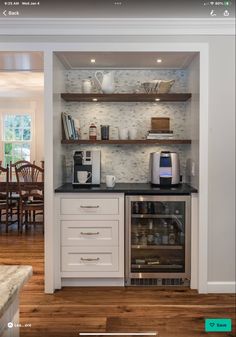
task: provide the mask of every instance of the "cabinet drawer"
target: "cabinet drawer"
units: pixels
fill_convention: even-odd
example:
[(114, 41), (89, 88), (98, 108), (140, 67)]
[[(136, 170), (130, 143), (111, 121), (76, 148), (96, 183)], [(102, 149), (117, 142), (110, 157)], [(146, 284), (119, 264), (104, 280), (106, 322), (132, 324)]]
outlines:
[(61, 268), (62, 272), (96, 272), (118, 271), (118, 247), (114, 248), (110, 247), (92, 247), (88, 248), (78, 247), (62, 247)]
[(65, 215), (86, 214), (99, 214), (103, 215), (118, 214), (119, 210), (119, 199), (117, 198), (105, 199), (88, 198), (90, 199), (78, 199), (80, 198), (74, 199), (67, 198), (69, 199), (64, 198), (66, 199), (61, 199), (61, 214)]
[(98, 220), (94, 221), (90, 220), (77, 220), (73, 221), (61, 221), (61, 242), (63, 246), (118, 246), (118, 238), (119, 222), (114, 220)]

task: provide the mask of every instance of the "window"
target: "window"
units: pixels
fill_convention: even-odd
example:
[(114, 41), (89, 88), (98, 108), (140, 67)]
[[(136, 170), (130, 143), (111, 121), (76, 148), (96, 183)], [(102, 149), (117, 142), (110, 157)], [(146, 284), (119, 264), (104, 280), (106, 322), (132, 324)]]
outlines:
[(1, 139), (2, 147), (1, 151), (2, 153), (4, 167), (12, 161), (13, 163), (19, 160), (26, 160), (30, 161), (32, 158), (32, 153), (33, 133), (32, 135), (33, 126), (32, 113), (23, 112), (21, 113), (2, 113), (1, 123), (2, 125), (2, 135)]

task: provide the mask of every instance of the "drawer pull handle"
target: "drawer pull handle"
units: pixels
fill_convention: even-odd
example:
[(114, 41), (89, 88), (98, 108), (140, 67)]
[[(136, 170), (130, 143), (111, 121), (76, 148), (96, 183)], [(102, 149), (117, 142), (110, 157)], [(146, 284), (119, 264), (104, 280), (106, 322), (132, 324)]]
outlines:
[(81, 235), (98, 235), (101, 233), (97, 232), (80, 232)]
[(81, 257), (81, 261), (87, 262), (98, 261), (101, 259), (99, 258), (85, 258)]
[(99, 208), (99, 205), (94, 206), (90, 205), (85, 206), (81, 205), (80, 208), (86, 208), (91, 209), (95, 209)]

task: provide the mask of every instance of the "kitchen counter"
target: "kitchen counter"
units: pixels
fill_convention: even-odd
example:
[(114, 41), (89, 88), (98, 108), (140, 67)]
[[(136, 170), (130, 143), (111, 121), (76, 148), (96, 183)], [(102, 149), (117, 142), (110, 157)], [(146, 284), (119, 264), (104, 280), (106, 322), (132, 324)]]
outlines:
[(19, 291), (31, 276), (32, 274), (32, 266), (0, 265), (0, 336), (9, 337), (20, 337), (19, 311)]
[(20, 290), (26, 282), (32, 275), (32, 267), (30, 266), (0, 265), (0, 316), (2, 316), (14, 299), (18, 294)]
[(66, 183), (54, 190), (57, 193), (115, 193), (123, 193), (127, 195), (141, 195), (139, 194), (146, 195), (189, 195), (192, 193), (197, 193), (197, 189), (194, 188), (189, 185), (184, 183), (179, 185), (175, 187), (154, 187), (147, 183), (117, 183), (114, 188), (109, 188), (104, 184), (99, 185), (101, 186), (85, 187), (78, 186), (74, 187), (71, 183)]

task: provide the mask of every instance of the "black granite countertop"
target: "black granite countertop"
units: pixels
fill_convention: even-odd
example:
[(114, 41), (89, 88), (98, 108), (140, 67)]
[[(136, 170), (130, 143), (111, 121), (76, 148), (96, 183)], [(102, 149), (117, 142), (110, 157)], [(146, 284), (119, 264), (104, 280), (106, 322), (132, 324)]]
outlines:
[(189, 195), (192, 193), (196, 193), (197, 189), (194, 188), (189, 185), (184, 183), (179, 185), (175, 187), (154, 187), (147, 183), (116, 183), (115, 188), (107, 188), (105, 184), (101, 184), (100, 186), (87, 187), (80, 187), (82, 186), (75, 187), (70, 183), (66, 183), (54, 190), (57, 193), (102, 193), (106, 192), (111, 193), (123, 193), (127, 195), (141, 195), (139, 194), (148, 195)]

